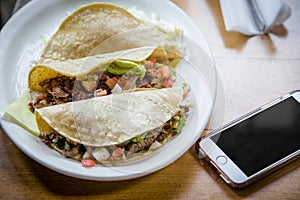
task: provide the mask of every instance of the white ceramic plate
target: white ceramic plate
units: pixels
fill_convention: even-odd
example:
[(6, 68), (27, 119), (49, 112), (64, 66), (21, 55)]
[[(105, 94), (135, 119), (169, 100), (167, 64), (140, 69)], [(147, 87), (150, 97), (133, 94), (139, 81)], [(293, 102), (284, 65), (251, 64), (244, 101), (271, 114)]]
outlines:
[[(80, 162), (65, 158), (55, 151), (51, 150), (36, 137), (30, 134), (18, 126), (8, 121), (1, 119), (1, 123), (2, 127), (14, 143), (26, 154), (36, 161), (45, 166), (60, 173), (74, 177), (91, 180), (99, 180), (103, 181), (122, 180), (143, 176), (158, 170), (168, 165), (176, 160), (190, 148), (198, 138), (204, 129), (211, 114), (214, 101), (216, 82), (216, 74), (213, 62), (209, 48), (202, 35), (195, 25), (181, 10), (168, 0), (129, 0), (125, 1), (121, 0), (113, 0), (109, 1), (105, 1), (130, 8), (134, 6), (138, 9), (143, 11), (148, 15), (155, 13), (162, 19), (184, 30), (187, 47), (187, 55), (179, 67), (178, 71), (179, 77), (179, 82), (185, 81), (190, 85), (191, 89), (187, 102), (193, 104), (186, 125), (180, 134), (175, 139), (168, 143), (161, 149), (145, 159), (130, 164), (112, 167), (98, 165), (92, 168), (86, 168), (82, 167)], [(49, 1), (39, 0), (34, 0), (17, 12), (9, 21), (2, 30), (0, 36), (0, 113), (3, 114), (3, 109), (15, 100), (27, 86), (27, 76), (33, 61), (39, 57), (42, 43), (42, 37), (47, 37), (54, 33), (62, 21), (67, 15), (81, 6), (96, 1), (80, 0), (73, 1), (67, 0), (53, 0)]]

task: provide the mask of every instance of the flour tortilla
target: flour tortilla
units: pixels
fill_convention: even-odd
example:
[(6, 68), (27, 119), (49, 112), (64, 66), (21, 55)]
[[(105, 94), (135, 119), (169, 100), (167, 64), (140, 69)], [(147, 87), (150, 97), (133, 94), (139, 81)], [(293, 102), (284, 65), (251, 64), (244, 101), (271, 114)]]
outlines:
[(58, 29), (47, 43), (41, 56), (39, 64), (43, 64), (44, 59), (60, 60), (61, 61), (77, 59), (95, 55), (128, 49), (149, 46), (159, 46), (166, 47), (166, 51), (170, 51), (170, 55), (174, 56), (174, 53), (178, 53), (175, 47), (179, 41), (174, 42), (179, 38), (173, 39), (164, 31), (152, 25), (144, 23), (144, 22), (134, 16), (124, 8), (110, 4), (102, 3), (94, 3), (82, 7), (75, 11), (62, 22)]
[(41, 108), (36, 110), (37, 116), (37, 122), (41, 132), (53, 129), (69, 140), (74, 142), (90, 146), (105, 146), (119, 144), (142, 134), (147, 131), (160, 127), (180, 110), (179, 106), (182, 100), (182, 89), (178, 87), (173, 88), (151, 89), (142, 91), (126, 92), (80, 101)]
[(93, 49), (103, 41), (110, 37), (123, 31), (135, 29), (143, 25), (143, 22), (135, 17), (123, 8), (111, 4), (99, 3), (94, 3), (82, 7), (75, 11), (63, 21), (56, 32), (48, 42), (41, 56), (41, 58), (60, 60), (76, 59), (88, 56)]

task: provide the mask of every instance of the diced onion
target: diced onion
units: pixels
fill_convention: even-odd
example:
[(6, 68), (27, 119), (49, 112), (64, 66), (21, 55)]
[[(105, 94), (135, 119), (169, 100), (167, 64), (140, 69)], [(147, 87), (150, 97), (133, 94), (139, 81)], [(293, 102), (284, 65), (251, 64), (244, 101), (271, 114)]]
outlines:
[(104, 147), (98, 147), (100, 148), (96, 148), (93, 152), (92, 154), (95, 159), (100, 162), (103, 161), (107, 160), (110, 156), (110, 154), (108, 150)]
[(83, 159), (91, 159), (93, 157), (92, 154), (88, 151), (86, 151), (83, 156)]
[(155, 141), (150, 147), (149, 149), (152, 150), (154, 150), (160, 147), (161, 147), (162, 144), (157, 141)]
[(110, 91), (113, 93), (117, 93), (122, 92), (122, 89), (120, 85), (118, 84), (114, 85), (116, 86)]

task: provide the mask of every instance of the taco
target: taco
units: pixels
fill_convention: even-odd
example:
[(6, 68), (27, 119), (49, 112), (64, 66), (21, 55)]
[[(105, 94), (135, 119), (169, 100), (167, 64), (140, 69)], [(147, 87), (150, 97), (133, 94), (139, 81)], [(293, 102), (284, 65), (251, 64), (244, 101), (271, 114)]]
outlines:
[(170, 36), (165, 32), (140, 20), (135, 17), (125, 9), (111, 4), (95, 3), (82, 7), (74, 12), (64, 20), (57, 30), (48, 42), (40, 58), (30, 72), (28, 79), (28, 86), (31, 91), (31, 96), (33, 101), (32, 108), (39, 108), (52, 105), (91, 98), (97, 96), (102, 96), (110, 94), (115, 91), (119, 91), (142, 87), (153, 88), (159, 88), (172, 87), (175, 77), (174, 71), (180, 59), (180, 53), (177, 47), (178, 39)]
[(38, 127), (41, 133), (39, 137), (50, 147), (55, 149), (67, 157), (79, 160), (91, 159), (101, 163), (126, 163), (152, 151), (156, 150), (178, 133), (180, 132), (185, 122), (186, 113), (189, 108), (180, 106), (182, 99), (182, 89), (177, 87), (172, 88), (156, 89), (149, 89), (119, 93), (110, 95), (103, 97), (98, 97), (86, 100), (67, 103), (39, 109), (36, 110)]
[(156, 89), (172, 87), (175, 80), (175, 70), (168, 65), (157, 62), (157, 57), (155, 52), (160, 51), (152, 48), (137, 48), (133, 49), (104, 54), (100, 56), (93, 56), (80, 59), (63, 61), (52, 61), (47, 63), (47, 65), (38, 65), (32, 68), (29, 75), (28, 84), (31, 91), (32, 105), (33, 109), (92, 98), (102, 96), (104, 96), (123, 91), (138, 88), (156, 88)]
[(123, 8), (109, 4), (95, 3), (80, 8), (65, 19), (47, 43), (40, 58), (30, 72), (28, 78), (28, 85), (31, 99), (30, 108), (35, 115), (41, 138), (44, 143), (62, 153), (64, 156), (79, 160), (91, 159), (101, 163), (122, 163), (134, 160), (159, 148), (180, 132), (189, 108), (181, 105), (183, 93), (182, 88), (173, 88), (176, 72), (176, 67), (181, 56), (177, 45), (178, 39), (171, 37), (168, 33), (137, 18)]

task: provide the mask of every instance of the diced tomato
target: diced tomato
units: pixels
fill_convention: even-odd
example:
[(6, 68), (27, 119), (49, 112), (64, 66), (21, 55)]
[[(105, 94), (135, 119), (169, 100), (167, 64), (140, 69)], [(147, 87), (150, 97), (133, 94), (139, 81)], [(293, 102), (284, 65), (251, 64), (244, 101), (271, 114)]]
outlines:
[(116, 84), (118, 81), (119, 80), (115, 77), (109, 79), (105, 82), (107, 86), (111, 89), (113, 89)]
[(149, 58), (148, 59), (148, 60), (155, 64), (157, 60), (156, 59), (155, 57), (151, 57)]
[(82, 160), (81, 163), (83, 167), (88, 167), (86, 168), (94, 167), (96, 164), (94, 160), (86, 159), (87, 160)]

